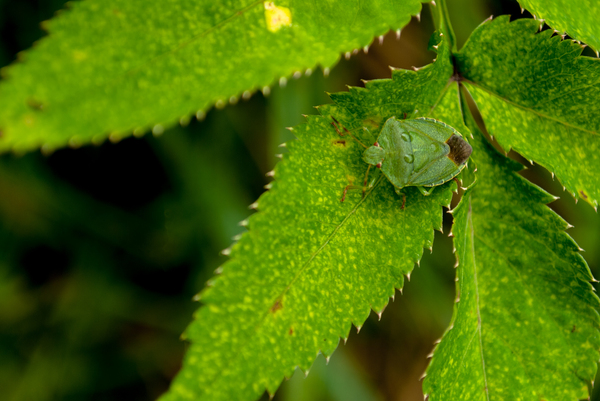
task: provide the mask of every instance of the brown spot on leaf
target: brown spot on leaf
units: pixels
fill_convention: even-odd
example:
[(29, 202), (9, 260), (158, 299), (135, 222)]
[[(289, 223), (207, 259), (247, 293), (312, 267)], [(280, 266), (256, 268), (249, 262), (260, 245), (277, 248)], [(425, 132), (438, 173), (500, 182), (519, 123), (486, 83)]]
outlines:
[(294, 332), (293, 327), (290, 327), (288, 334), (291, 335), (293, 335)]
[(282, 303), (280, 299), (278, 299), (278, 301), (277, 299), (271, 308), (270, 307), (270, 312), (273, 313), (274, 313), (279, 310), (283, 308)]
[(576, 331), (576, 327), (574, 324), (571, 330), (571, 334), (572, 333)]
[(458, 166), (464, 164), (470, 156), (472, 152), (472, 147), (461, 137), (455, 134), (453, 134), (446, 142), (451, 150), (447, 156), (450, 159)]
[(586, 200), (588, 199), (588, 197), (586, 193), (582, 190), (579, 191), (579, 192), (583, 199)]
[(333, 143), (335, 146), (346, 147), (346, 141), (344, 140), (334, 140)]
[(29, 97), (26, 102), (28, 107), (35, 110), (40, 110), (40, 111), (44, 108), (44, 104), (40, 101), (32, 97)]

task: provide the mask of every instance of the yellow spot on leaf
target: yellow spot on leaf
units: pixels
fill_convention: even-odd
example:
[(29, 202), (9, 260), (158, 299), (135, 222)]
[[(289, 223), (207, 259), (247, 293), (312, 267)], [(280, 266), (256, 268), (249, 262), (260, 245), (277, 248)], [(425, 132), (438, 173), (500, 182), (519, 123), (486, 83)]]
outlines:
[(272, 32), (277, 32), (283, 27), (288, 27), (292, 25), (292, 21), (291, 14), (289, 8), (276, 6), (274, 2), (266, 1), (264, 3), (266, 21), (268, 30)]

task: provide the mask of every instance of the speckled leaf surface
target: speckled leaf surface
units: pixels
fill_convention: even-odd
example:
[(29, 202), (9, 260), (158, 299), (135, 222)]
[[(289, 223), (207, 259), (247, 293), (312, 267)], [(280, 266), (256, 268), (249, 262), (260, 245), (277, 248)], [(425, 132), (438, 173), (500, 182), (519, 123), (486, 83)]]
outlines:
[(543, 19), (550, 26), (555, 29), (589, 45), (596, 50), (600, 50), (600, 33), (597, 26), (600, 13), (600, 3), (596, 0), (580, 0), (575, 3), (565, 0), (519, 0), (519, 4), (538, 18)]
[(45, 151), (68, 145), (75, 146), (103, 141), (108, 137), (115, 141), (130, 134), (141, 135), (150, 129), (158, 133), (179, 121), (184, 122), (214, 104), (220, 107), (284, 77), (297, 76), (319, 66), (329, 68), (337, 62), (341, 53), (368, 46), (374, 37), (404, 26), (422, 8), (419, 0), (370, 0), (358, 2), (283, 0), (279, 2), (184, 0), (148, 3), (119, 0), (87, 0), (69, 3), (70, 8), (45, 24), (50, 34), (21, 56), (22, 61), (1, 71), (4, 78), (0, 85), (0, 152), (10, 150), (21, 152), (43, 147)]
[(525, 157), (542, 165), (555, 174), (563, 185), (575, 196), (583, 199), (596, 207), (600, 198), (600, 103), (600, 59), (580, 56), (581, 46), (571, 41), (561, 41), (561, 37), (548, 30), (536, 34), (540, 22), (529, 19), (522, 19), (509, 23), (508, 15), (482, 24), (471, 36), (468, 42), (458, 55), (458, 65), (485, 121), (488, 130), (505, 150), (513, 148)]
[[(454, 224), (452, 229), (457, 259), (457, 300), (451, 325), (435, 350), (424, 383), (424, 393), (429, 395), (429, 400), (573, 400), (586, 398), (596, 371), (600, 345), (600, 321), (597, 311), (599, 301), (589, 283), (593, 278), (574, 241), (564, 231), (569, 225), (545, 205), (555, 198), (515, 173), (523, 167), (499, 154), (483, 137), (474, 124), (468, 124), (475, 136), (471, 141), (473, 152), (469, 167), (477, 164), (477, 180), (463, 196), (459, 205), (453, 212)], [(456, 90), (448, 93), (456, 104)]]
[(383, 175), (373, 175), (374, 185), (362, 199), (361, 191), (349, 191), (345, 202), (340, 202), (342, 191), (349, 181), (362, 181), (367, 167), (361, 159), (363, 148), (349, 137), (340, 137), (331, 125), (332, 115), (348, 127), (366, 126), (371, 131), (354, 130), (366, 142), (382, 128), (376, 123), (391, 115), (401, 115), (414, 109), (416, 104), (426, 111), (432, 107), (452, 72), (447, 50), (442, 49), (444, 57), (419, 71), (395, 71), (394, 79), (371, 82), (366, 89), (353, 88), (349, 93), (332, 96), (338, 103), (320, 108), (321, 115), (308, 117), (308, 122), (292, 129), (298, 139), (287, 143), (288, 151), (274, 171), (274, 180), (269, 190), (254, 205), (258, 210), (247, 222), (248, 230), (230, 250), (230, 257), (200, 296), (202, 306), (184, 335), (191, 343), (185, 358), (183, 367), (162, 400), (250, 400), (258, 398), (266, 389), (273, 394), (284, 377), (290, 377), (297, 366), (308, 371), (319, 351), (326, 356), (332, 355), (341, 338), (346, 339), (352, 324), (360, 328), (372, 309), (380, 313), (422, 256), (423, 248), (432, 246), (434, 228), (441, 229), (443, 206), (449, 205), (456, 184), (452, 181), (435, 189), (431, 195), (423, 197), (415, 187), (406, 188), (406, 207), (402, 209), (402, 199)]

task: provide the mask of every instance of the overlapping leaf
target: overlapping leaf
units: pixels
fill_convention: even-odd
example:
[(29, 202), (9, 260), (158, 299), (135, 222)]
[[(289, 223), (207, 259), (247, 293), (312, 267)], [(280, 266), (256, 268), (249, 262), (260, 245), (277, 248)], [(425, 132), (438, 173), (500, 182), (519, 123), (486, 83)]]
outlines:
[(213, 104), (224, 105), (272, 83), (276, 79), (300, 74), (319, 65), (329, 69), (338, 59), (340, 54), (368, 45), (374, 36), (406, 26), (411, 16), (420, 12), (421, 5), (418, 0), (343, 2), (282, 1), (277, 3), (251, 0), (190, 1), (186, 0), (146, 3), (119, 0), (72, 2), (71, 8), (46, 24), (50, 34), (21, 57), (25, 61), (2, 70), (5, 80), (0, 84), (0, 152), (8, 150), (25, 151), (42, 147), (48, 151), (58, 147), (102, 142), (109, 136), (114, 141), (131, 134), (140, 135), (151, 128), (158, 133), (181, 119), (183, 123)]
[(454, 181), (435, 189), (432, 195), (425, 197), (414, 188), (406, 188), (406, 208), (402, 209), (402, 199), (383, 175), (372, 175), (374, 186), (362, 197), (360, 191), (350, 191), (344, 203), (339, 203), (342, 191), (349, 181), (362, 182), (367, 166), (361, 159), (363, 148), (348, 136), (340, 137), (331, 125), (332, 115), (349, 128), (367, 126), (371, 131), (355, 130), (354, 134), (370, 141), (387, 117), (413, 111), (416, 105), (428, 111), (434, 104), (452, 72), (447, 49), (443, 48), (439, 61), (418, 71), (396, 71), (392, 79), (368, 83), (367, 89), (353, 88), (348, 94), (332, 96), (338, 104), (320, 108), (321, 116), (310, 116), (307, 123), (293, 129), (298, 139), (287, 143), (289, 150), (275, 169), (272, 187), (257, 201), (258, 212), (249, 219), (248, 231), (231, 249), (231, 259), (220, 268), (220, 273), (201, 295), (202, 306), (184, 336), (192, 342), (182, 369), (163, 400), (228, 400), (255, 399), (266, 389), (273, 394), (284, 377), (292, 374), (296, 366), (308, 371), (319, 351), (328, 357), (336, 348), (340, 338), (347, 338), (352, 323), (360, 328), (372, 308), (379, 314), (421, 257), (423, 248), (432, 246), (434, 228), (442, 228), (442, 206), (449, 204)]
[[(600, 321), (597, 310), (600, 303), (589, 283), (593, 278), (574, 241), (564, 231), (569, 225), (545, 205), (555, 198), (516, 174), (522, 166), (500, 155), (485, 140), (471, 122), (469, 126), (474, 133), (472, 162), (477, 165), (477, 181), (463, 196), (460, 205), (453, 211), (454, 223), (453, 230), (458, 266), (457, 301), (451, 326), (436, 349), (424, 383), (424, 392), (433, 400), (565, 400), (586, 398), (596, 371), (600, 345)], [(454, 99), (445, 99), (439, 110), (458, 108)], [(455, 89), (448, 94), (457, 95)]]
[(574, 38), (584, 42), (596, 50), (600, 50), (600, 35), (597, 28), (598, 15), (600, 15), (600, 2), (593, 0), (582, 0), (575, 3), (564, 0), (519, 0), (520, 4), (538, 18), (542, 19), (553, 28)]
[(458, 67), (481, 112), (489, 131), (506, 151), (512, 147), (528, 159), (536, 161), (554, 173), (572, 194), (583, 199), (596, 206), (600, 197), (600, 164), (600, 59), (580, 56), (581, 46), (571, 41), (561, 41), (561, 37), (548, 30), (535, 34), (539, 26), (539, 21), (523, 19), (509, 23), (508, 15), (483, 24), (473, 33), (465, 46), (458, 55)]

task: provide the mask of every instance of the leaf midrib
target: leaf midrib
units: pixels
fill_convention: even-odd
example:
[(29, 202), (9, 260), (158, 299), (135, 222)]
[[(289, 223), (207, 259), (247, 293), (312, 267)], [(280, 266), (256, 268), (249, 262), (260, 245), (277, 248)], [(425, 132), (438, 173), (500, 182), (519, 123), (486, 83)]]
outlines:
[[(473, 215), (471, 202), (471, 198), (469, 195), (468, 202), (468, 209), (467, 218), (468, 230), (470, 231), (471, 249), (471, 256), (473, 263), (473, 271), (474, 277), (473, 277), (475, 288), (477, 313), (478, 325), (477, 329), (478, 333), (480, 349), (480, 354), (484, 379), (486, 399), (490, 400), (485, 361), (483, 350), (482, 329), (482, 323), (480, 309), (480, 300), (478, 286), (477, 267), (475, 253), (475, 233), (473, 223)], [(465, 236), (465, 242), (468, 240)], [(462, 245), (466, 247), (466, 244)]]
[[(365, 194), (365, 195), (333, 230), (329, 236), (325, 239), (323, 243), (309, 258), (303, 265), (285, 288), (277, 296), (272, 298), (268, 304), (269, 306), (263, 314), (258, 320), (252, 331), (252, 334), (247, 337), (245, 341), (240, 343), (236, 348), (237, 350), (245, 348), (247, 344), (251, 343), (258, 333), (265, 320), (270, 313), (270, 305), (273, 305), (284, 296), (303, 273), (306, 272), (311, 263), (321, 252), (344, 225), (356, 212), (359, 208), (380, 184), (385, 176), (381, 175), (372, 187)], [(213, 375), (213, 378), (207, 382), (214, 382), (214, 378), (218, 376), (222, 376), (224, 371), (226, 371), (234, 362), (234, 358), (230, 358), (225, 366), (217, 374)], [(239, 355), (240, 353), (236, 351), (235, 355)]]

